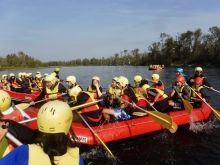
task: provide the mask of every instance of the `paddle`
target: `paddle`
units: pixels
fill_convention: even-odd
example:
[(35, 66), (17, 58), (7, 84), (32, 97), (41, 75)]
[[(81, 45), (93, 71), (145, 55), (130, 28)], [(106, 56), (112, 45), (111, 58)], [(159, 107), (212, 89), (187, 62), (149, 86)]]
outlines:
[[(178, 127), (173, 121), (171, 117), (163, 113), (156, 111), (148, 111), (136, 105), (135, 106), (135, 107), (142, 111), (147, 113), (153, 120), (161, 125), (167, 129), (172, 133), (175, 133)], [(115, 96), (119, 99), (128, 104), (133, 105), (133, 104), (117, 96)]]
[[(220, 91), (213, 89), (212, 90), (219, 93), (220, 93)], [(205, 87), (210, 89), (211, 88), (205, 85), (202, 85)]]
[[(16, 106), (22, 109), (25, 109), (29, 107), (30, 106), (32, 105), (29, 103), (19, 103), (21, 104), (17, 104)], [(60, 95), (55, 97), (43, 99), (38, 101), (34, 102), (35, 104), (38, 103), (48, 100), (53, 99), (55, 99), (59, 97), (67, 94), (68, 93), (64, 93)]]
[(37, 81), (34, 81), (36, 86), (37, 86), (40, 91), (42, 91), (42, 90), (38, 85), (36, 82)]
[(204, 100), (203, 99), (197, 92), (194, 92), (196, 91), (187, 84), (192, 91), (202, 100), (205, 104), (209, 106), (218, 120), (220, 120), (220, 112), (214, 109)]
[(74, 110), (86, 107), (92, 105), (93, 105), (103, 100), (101, 99), (99, 100), (95, 100), (95, 101), (84, 104), (79, 105), (77, 106), (71, 107), (71, 110)]
[(101, 139), (90, 126), (82, 116), (81, 114), (76, 111), (77, 113), (84, 122), (95, 136), (100, 142), (110, 155), (115, 159), (117, 159), (115, 157), (110, 150)]
[(189, 115), (190, 114), (191, 114), (193, 107), (189, 101), (188, 100), (184, 100), (182, 96), (180, 94), (174, 86), (174, 90), (177, 92), (181, 99), (183, 103), (184, 107)]

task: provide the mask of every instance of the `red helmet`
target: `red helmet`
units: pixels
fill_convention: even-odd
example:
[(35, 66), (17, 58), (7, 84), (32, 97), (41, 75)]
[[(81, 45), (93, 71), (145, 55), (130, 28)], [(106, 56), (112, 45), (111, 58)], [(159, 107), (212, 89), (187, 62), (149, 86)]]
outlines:
[(185, 80), (183, 76), (177, 76), (175, 81), (178, 82), (180, 82), (184, 84), (185, 82)]
[(200, 77), (196, 77), (194, 80), (195, 84), (197, 84), (202, 85), (203, 83), (203, 78)]

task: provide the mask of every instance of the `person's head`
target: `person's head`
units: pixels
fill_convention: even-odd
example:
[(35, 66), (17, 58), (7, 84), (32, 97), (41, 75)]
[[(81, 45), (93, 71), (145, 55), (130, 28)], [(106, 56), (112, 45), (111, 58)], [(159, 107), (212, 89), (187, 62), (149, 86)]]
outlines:
[(69, 93), (69, 99), (71, 100), (68, 100), (74, 104), (77, 102), (77, 97), (80, 92), (82, 92), (82, 89), (78, 86), (77, 86), (73, 87), (73, 88), (69, 90), (68, 95)]
[(100, 84), (100, 78), (98, 76), (94, 76), (93, 78), (92, 76), (92, 84), (93, 86), (95, 82), (99, 82), (97, 83)]
[(159, 80), (159, 78), (160, 78), (158, 74), (152, 74), (152, 80)]
[(123, 89), (123, 88), (127, 87), (127, 86), (129, 83), (128, 79), (126, 77), (122, 76), (121, 76), (117, 79), (116, 83), (117, 81), (117, 86), (119, 89)]
[(68, 76), (66, 79), (66, 80), (68, 87), (72, 87), (75, 86), (76, 81), (76, 77), (74, 76)]
[(24, 73), (21, 73), (21, 76), (22, 80), (25, 80), (27, 76), (26, 72), (22, 72)]
[(175, 80), (175, 81), (178, 86), (183, 86), (185, 84), (185, 80), (183, 76), (179, 75), (181, 76), (177, 76)]
[(55, 68), (54, 72), (57, 74), (59, 74), (60, 68)]
[[(33, 76), (32, 73), (27, 73), (27, 77), (30, 78), (34, 77)], [(37, 75), (36, 74), (36, 76), (37, 76)]]
[(198, 87), (202, 85), (203, 83), (203, 78), (199, 77), (196, 77), (194, 80), (194, 85)]
[(7, 74), (3, 74), (2, 76), (2, 80), (6, 80), (8, 78)]
[(134, 82), (136, 87), (139, 87), (141, 82), (142, 78), (140, 75), (136, 75), (135, 77), (134, 75)]
[(12, 80), (13, 79), (15, 78), (15, 74), (14, 73), (10, 73), (9, 76)]
[(41, 72), (37, 71), (36, 74), (37, 76), (37, 74), (41, 74)]
[(38, 144), (39, 145), (43, 148), (44, 153), (48, 155), (52, 164), (54, 164), (54, 156), (59, 156), (64, 155), (67, 151), (69, 147), (72, 148), (77, 146), (70, 140), (71, 139), (67, 136), (67, 132), (68, 133), (72, 123), (73, 115), (69, 105), (67, 103), (59, 101), (53, 101), (45, 104), (40, 108), (37, 115), (37, 119), (38, 133), (36, 138), (35, 139), (34, 143)]
[(117, 85), (117, 81), (118, 77), (114, 77), (112, 80), (111, 86), (114, 87), (118, 86)]
[(0, 90), (0, 112), (4, 115), (8, 115), (4, 112), (9, 109), (11, 105), (11, 97), (10, 96), (6, 91)]
[(36, 77), (39, 81), (40, 80), (42, 79), (42, 75), (41, 74), (37, 74)]
[(21, 78), (22, 73), (20, 71), (18, 74), (18, 78)]
[(195, 74), (200, 75), (202, 74), (203, 69), (200, 67), (196, 67), (195, 70)]
[(148, 84), (144, 84), (142, 87), (143, 94), (147, 95), (148, 91), (150, 87)]
[(49, 75), (45, 77), (46, 85), (46, 87), (50, 89), (50, 88), (54, 86), (54, 85), (57, 81), (57, 78), (56, 77), (52, 75)]
[(175, 73), (176, 71), (176, 76), (182, 75), (183, 73), (183, 69), (181, 68), (176, 68)]
[(43, 133), (54, 134), (58, 133), (62, 133), (67, 134), (71, 125), (73, 116), (72, 112), (69, 105), (67, 103), (60, 101), (50, 101), (52, 102), (45, 103), (39, 110), (37, 116), (37, 122), (38, 130)]

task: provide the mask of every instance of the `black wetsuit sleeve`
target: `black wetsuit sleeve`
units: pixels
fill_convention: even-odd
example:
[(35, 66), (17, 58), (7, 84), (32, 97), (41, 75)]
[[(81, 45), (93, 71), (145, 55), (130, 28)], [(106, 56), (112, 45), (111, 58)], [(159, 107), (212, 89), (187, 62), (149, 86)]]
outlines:
[(10, 123), (9, 124), (8, 131), (10, 133), (16, 138), (20, 141), (24, 143), (30, 144), (33, 143), (35, 136), (36, 138), (37, 130), (32, 130), (32, 129), (28, 127), (18, 123), (12, 120), (0, 120), (6, 122)]
[(124, 94), (128, 95), (131, 99), (132, 101), (136, 103), (138, 101), (134, 92), (131, 88), (126, 88), (124, 92)]
[(80, 93), (77, 97), (77, 103), (72, 106), (75, 106), (80, 105), (85, 103), (89, 98), (89, 94), (88, 96), (87, 94), (82, 92), (83, 93)]
[(201, 88), (199, 92), (203, 95), (201, 96), (206, 99), (206, 98), (210, 98), (209, 97), (207, 94), (206, 89), (202, 88)]
[(99, 89), (102, 94), (102, 87), (100, 85)]
[(203, 85), (205, 85), (209, 87), (212, 87), (210, 83), (208, 82), (207, 78), (204, 78), (203, 81)]
[(61, 93), (66, 93), (67, 91), (67, 90), (64, 86), (63, 84), (59, 83), (58, 92)]
[(43, 90), (42, 91), (40, 95), (34, 100), (35, 102), (43, 99), (46, 94), (46, 87), (45, 87), (41, 89)]

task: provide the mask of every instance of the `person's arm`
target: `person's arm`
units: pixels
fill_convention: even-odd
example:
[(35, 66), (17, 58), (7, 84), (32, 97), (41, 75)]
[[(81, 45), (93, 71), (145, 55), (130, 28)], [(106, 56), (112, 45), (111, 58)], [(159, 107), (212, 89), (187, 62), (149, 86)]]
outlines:
[(208, 86), (210, 90), (213, 90), (213, 88), (209, 82), (208, 82), (207, 78), (204, 78), (203, 81), (203, 85), (204, 85)]
[(40, 94), (34, 101), (34, 102), (42, 100), (46, 94), (46, 87), (44, 87), (43, 89), (42, 87), (42, 92)]
[(67, 89), (65, 88), (63, 84), (59, 83), (58, 92), (61, 93), (66, 93)]
[(190, 92), (187, 86), (184, 86), (183, 91), (183, 96), (182, 96), (184, 100), (190, 100)]
[(131, 88), (129, 88), (129, 87), (125, 89), (124, 93), (129, 96), (134, 103), (138, 103), (136, 102), (138, 101), (134, 92)]

